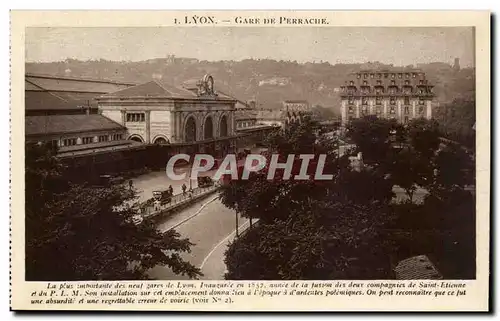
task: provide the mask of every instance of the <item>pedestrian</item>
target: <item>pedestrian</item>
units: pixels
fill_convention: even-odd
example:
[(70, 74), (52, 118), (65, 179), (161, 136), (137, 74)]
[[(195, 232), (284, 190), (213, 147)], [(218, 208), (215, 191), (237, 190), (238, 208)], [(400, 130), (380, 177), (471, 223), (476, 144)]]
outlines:
[(183, 195), (184, 193), (185, 195), (187, 187), (184, 183), (182, 186)]
[(172, 184), (171, 186), (170, 184), (168, 189), (171, 196), (173, 196), (173, 189)]
[(129, 189), (131, 190), (133, 186), (133, 181), (131, 180), (129, 180)]
[(159, 200), (155, 200), (154, 205), (154, 207), (155, 211), (159, 211), (161, 207), (161, 202)]

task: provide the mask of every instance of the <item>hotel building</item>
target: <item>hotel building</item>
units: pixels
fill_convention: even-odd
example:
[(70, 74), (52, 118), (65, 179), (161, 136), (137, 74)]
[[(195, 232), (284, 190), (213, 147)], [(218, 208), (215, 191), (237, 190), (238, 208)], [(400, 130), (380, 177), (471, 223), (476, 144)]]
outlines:
[(434, 95), (432, 91), (433, 87), (426, 78), (425, 73), (419, 70), (411, 69), (395, 69), (393, 70), (369, 71), (364, 71), (351, 74), (342, 87), (341, 85), (341, 110), (342, 124), (345, 125), (352, 119), (362, 117), (366, 115), (375, 115), (382, 118), (396, 119), (399, 123), (406, 123), (411, 119), (424, 117), (428, 119), (432, 118), (432, 102)]

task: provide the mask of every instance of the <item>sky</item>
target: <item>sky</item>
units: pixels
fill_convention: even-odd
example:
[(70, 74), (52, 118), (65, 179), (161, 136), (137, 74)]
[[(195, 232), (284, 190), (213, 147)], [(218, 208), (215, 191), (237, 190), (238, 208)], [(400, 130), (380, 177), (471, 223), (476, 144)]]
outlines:
[(62, 61), (68, 58), (83, 60), (103, 59), (117, 61), (138, 61), (157, 58), (164, 58), (170, 55), (213, 61), (225, 60), (264, 59), (286, 60), (302, 62), (358, 63), (378, 61), (399, 66), (421, 63), (438, 62), (452, 63), (455, 57), (459, 58), (461, 67), (474, 66), (474, 29), (466, 27), (297, 27), (167, 27), (77, 28), (39, 28), (26, 28), (26, 62), (41, 62)]

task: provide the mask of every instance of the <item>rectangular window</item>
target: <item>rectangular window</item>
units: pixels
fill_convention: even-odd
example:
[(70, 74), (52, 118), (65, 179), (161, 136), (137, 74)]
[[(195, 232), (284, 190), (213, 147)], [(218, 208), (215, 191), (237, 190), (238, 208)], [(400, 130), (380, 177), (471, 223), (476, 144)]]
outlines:
[(73, 146), (77, 144), (77, 139), (75, 138), (72, 138), (68, 139), (64, 139), (63, 142), (63, 146)]
[(351, 86), (354, 85), (354, 81), (350, 81), (350, 84)]
[(101, 135), (98, 137), (98, 141), (101, 142), (107, 142), (109, 140), (109, 136), (107, 135)]
[(381, 114), (381, 108), (379, 107), (376, 108), (376, 113), (379, 114)]
[(390, 99), (390, 103), (391, 105), (395, 105), (396, 103), (395, 99)]
[(413, 73), (412, 76), (414, 78), (416, 78), (416, 73)]
[(365, 98), (363, 98), (362, 101), (362, 105), (367, 105), (368, 104), (368, 100)]
[(395, 114), (395, 107), (390, 107), (390, 114)]
[(381, 79), (382, 78), (382, 74), (380, 73), (378, 73), (377, 76), (378, 79)]
[(93, 137), (83, 137), (82, 140), (82, 144), (89, 144), (93, 143)]
[(395, 79), (393, 78), (395, 78), (395, 74), (391, 74), (391, 78)]
[(377, 82), (377, 85), (381, 85), (382, 83), (382, 81), (381, 80), (377, 80), (376, 84)]
[(402, 74), (400, 72), (398, 75), (399, 80), (400, 79), (402, 78)]
[(351, 105), (350, 107), (349, 105), (348, 110), (349, 113), (353, 113), (354, 111), (353, 107)]
[(422, 85), (424, 84), (424, 81), (423, 80), (419, 80), (419, 84)]
[(111, 139), (114, 141), (122, 140), (123, 138), (123, 134), (113, 134)]
[(386, 73), (384, 74), (384, 78), (388, 78), (389, 75)]
[(409, 122), (409, 118), (410, 117), (406, 116), (404, 118), (404, 123), (408, 123)]
[(404, 98), (404, 103), (405, 105), (409, 105), (410, 103), (410, 98), (406, 96)]
[(361, 75), (359, 74), (357, 74), (357, 78), (360, 79), (361, 77)]
[(145, 114), (143, 113), (127, 113), (126, 118), (128, 123), (129, 122), (144, 122), (145, 120)]
[(406, 78), (410, 78), (410, 74), (408, 73), (405, 74)]
[(419, 100), (419, 105), (424, 105), (424, 100)]
[(422, 114), (424, 113), (424, 109), (421, 105), (419, 108), (419, 113)]
[(377, 97), (376, 100), (376, 105), (381, 105), (382, 101), (380, 97)]
[(374, 74), (370, 74), (370, 78), (374, 78)]
[(405, 114), (409, 114), (409, 107), (407, 106), (404, 107), (404, 112)]
[(368, 78), (368, 74), (364, 74), (364, 79), (367, 79)]
[(354, 99), (351, 97), (349, 97), (348, 102), (348, 104), (354, 104)]

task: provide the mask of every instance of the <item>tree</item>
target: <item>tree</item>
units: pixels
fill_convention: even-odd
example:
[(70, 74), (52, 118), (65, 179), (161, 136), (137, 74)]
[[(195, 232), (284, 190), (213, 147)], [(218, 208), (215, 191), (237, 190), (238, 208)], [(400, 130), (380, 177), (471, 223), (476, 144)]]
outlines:
[(338, 188), (337, 194), (342, 198), (354, 203), (368, 205), (377, 202), (381, 204), (389, 204), (394, 195), (392, 190), (393, 186), (393, 182), (384, 175), (376, 171), (370, 170), (366, 170), (356, 171), (347, 169), (347, 170), (342, 171), (336, 184)]
[(473, 127), (476, 122), (475, 110), (476, 111), (474, 99), (466, 98), (458, 98), (460, 99), (455, 99), (450, 103), (445, 105), (437, 110), (436, 118), (439, 120), (440, 128), (446, 138), (460, 142), (470, 148), (475, 147), (475, 132)]
[(137, 213), (135, 193), (122, 186), (108, 186), (96, 187), (69, 184), (62, 174), (62, 167), (55, 155), (56, 151), (40, 145), (27, 145), (26, 153), (26, 279), (34, 281), (105, 280), (148, 279), (147, 271), (158, 265), (168, 266), (174, 273), (181, 274), (194, 278), (200, 275), (200, 270), (182, 259), (180, 253), (189, 251), (192, 244), (186, 239), (180, 239), (178, 233), (173, 230), (163, 233), (159, 232), (152, 223), (146, 222), (136, 225), (132, 218)]
[(361, 206), (348, 203), (330, 202), (314, 202), (292, 213), (288, 220), (278, 221), (271, 224), (262, 224), (235, 240), (228, 248), (225, 261), (228, 271), (225, 278), (235, 280), (274, 280), (278, 279), (291, 280), (357, 279), (386, 279), (391, 277), (389, 253), (390, 244), (385, 236), (383, 226), (387, 221), (386, 208), (375, 206)]
[(411, 146), (415, 152), (420, 154), (423, 159), (431, 159), (435, 153), (438, 149), (440, 144), (440, 135), (438, 123), (434, 120), (429, 120), (422, 118), (411, 120), (411, 122), (408, 125), (408, 136)]
[[(333, 179), (328, 181), (302, 180), (283, 180), (281, 173), (271, 179), (267, 178), (267, 167), (258, 173), (253, 174), (247, 181), (234, 181), (222, 189), (222, 201), (225, 205), (238, 211), (244, 216), (259, 218), (259, 224), (232, 243), (226, 253), (225, 261), (228, 268), (226, 279), (361, 279), (390, 277), (390, 261), (382, 227), (389, 219), (384, 214), (389, 212), (387, 205), (392, 195), (392, 185), (377, 173), (361, 172), (353, 172), (348, 168), (347, 157), (338, 158), (336, 154), (335, 142), (315, 135), (312, 123), (302, 123), (290, 130), (279, 133), (270, 139), (272, 149), (286, 158), (287, 153), (325, 153), (334, 157), (328, 158), (326, 169), (333, 174)], [(361, 205), (352, 203), (361, 200)], [(359, 183), (364, 184), (361, 192)], [(295, 166), (291, 172), (297, 171)]]
[[(284, 163), (291, 154), (296, 155), (292, 169), (292, 180), (283, 179), (284, 170), (277, 170), (274, 176), (269, 180), (268, 176), (270, 157), (268, 157), (266, 167), (257, 173), (252, 173), (248, 180), (236, 180), (227, 185), (223, 186), (221, 193), (221, 199), (224, 204), (240, 213), (245, 217), (256, 218), (269, 222), (278, 219), (286, 219), (289, 213), (297, 207), (302, 206), (302, 202), (310, 202), (325, 196), (331, 187), (332, 181), (328, 180), (320, 181), (314, 181), (314, 177), (319, 155), (324, 153), (326, 157), (323, 174), (335, 174), (338, 170), (339, 162), (336, 156), (336, 143), (325, 138), (319, 139), (314, 132), (316, 126), (306, 118), (302, 123), (292, 124), (290, 128), (270, 135), (266, 141), (266, 145), (280, 157), (279, 162)], [(297, 156), (301, 154), (312, 154), (316, 157), (311, 160), (307, 173), (311, 175), (309, 180), (293, 180), (294, 175), (299, 174), (302, 162)]]
[(449, 144), (438, 152), (435, 158), (435, 177), (432, 188), (437, 191), (450, 191), (456, 189), (463, 189), (465, 185), (474, 184), (475, 172), (474, 164), (470, 156), (466, 150), (460, 146), (455, 144)]
[(354, 143), (363, 156), (363, 161), (367, 164), (379, 167), (384, 167), (391, 149), (392, 142), (391, 140), (393, 136), (400, 127), (395, 120), (380, 119), (375, 116), (366, 116), (361, 118), (352, 120), (348, 126), (347, 135)]
[(427, 163), (431, 160), (427, 159), (422, 159), (419, 154), (410, 148), (405, 148), (396, 155), (391, 166), (391, 179), (393, 183), (403, 189), (408, 197), (410, 203), (413, 203), (413, 196), (418, 187), (424, 185), (429, 177), (433, 173), (428, 170), (429, 166)]

